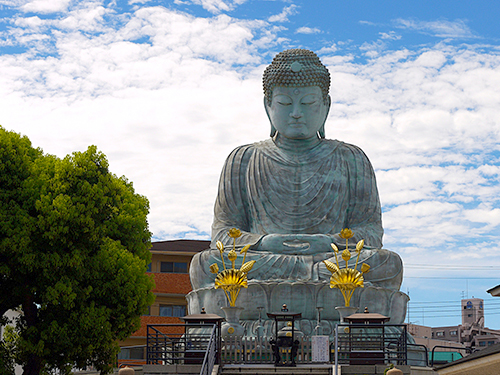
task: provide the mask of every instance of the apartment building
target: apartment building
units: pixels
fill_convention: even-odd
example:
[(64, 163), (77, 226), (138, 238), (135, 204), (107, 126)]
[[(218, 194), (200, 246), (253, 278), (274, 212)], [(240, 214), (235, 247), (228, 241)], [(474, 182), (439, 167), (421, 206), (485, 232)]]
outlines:
[(211, 241), (195, 240), (173, 240), (153, 242), (151, 250), (152, 259), (147, 271), (154, 278), (155, 284), (153, 291), (156, 297), (155, 301), (149, 309), (148, 314), (141, 317), (141, 328), (119, 344), (122, 349), (118, 358), (120, 363), (141, 363), (145, 360), (146, 330), (148, 324), (183, 323), (180, 318), (188, 314), (185, 296), (192, 290), (189, 277), (189, 270), (192, 257), (197, 253), (209, 247)]

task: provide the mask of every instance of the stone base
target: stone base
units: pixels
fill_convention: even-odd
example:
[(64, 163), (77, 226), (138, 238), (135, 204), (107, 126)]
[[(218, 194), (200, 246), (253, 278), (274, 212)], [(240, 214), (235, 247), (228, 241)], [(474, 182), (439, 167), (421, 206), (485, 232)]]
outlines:
[[(246, 335), (254, 336), (258, 325), (259, 313), (258, 307), (263, 307), (262, 316), (265, 336), (273, 335), (272, 322), (268, 320), (266, 312), (281, 312), (282, 305), (287, 304), (289, 312), (302, 312), (302, 318), (297, 327), (306, 335), (310, 335), (316, 325), (317, 313), (316, 307), (323, 307), (321, 315), (323, 334), (330, 336), (336, 323), (340, 321), (339, 314), (335, 307), (344, 305), (344, 300), (340, 290), (330, 288), (329, 281), (307, 282), (283, 282), (275, 281), (261, 282), (249, 280), (247, 289), (241, 289), (236, 305), (244, 308), (240, 317), (240, 322), (246, 329)], [(402, 324), (405, 318), (408, 296), (402, 292), (374, 286), (366, 283), (364, 288), (358, 288), (353, 294), (350, 305), (358, 307), (361, 312), (366, 307), (373, 313), (378, 313), (390, 317), (389, 324)], [(211, 287), (194, 290), (187, 295), (189, 314), (199, 314), (203, 306), (208, 313), (221, 315), (221, 307), (227, 306), (226, 296), (222, 290)]]

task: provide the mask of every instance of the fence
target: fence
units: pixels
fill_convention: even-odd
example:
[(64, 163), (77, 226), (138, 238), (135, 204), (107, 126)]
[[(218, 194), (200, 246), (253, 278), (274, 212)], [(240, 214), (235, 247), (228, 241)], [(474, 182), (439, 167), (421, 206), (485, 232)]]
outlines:
[[(221, 359), (223, 364), (274, 364), (274, 359), (271, 346), (268, 338), (244, 337), (224, 337), (221, 350)], [(310, 337), (297, 337), (299, 344), (296, 360), (299, 363), (312, 363), (312, 347)], [(291, 362), (291, 348), (280, 348), (280, 355), (283, 362)]]
[[(272, 349), (268, 338), (244, 337), (221, 337), (217, 325), (205, 324), (159, 324), (147, 326), (147, 349), (146, 360), (148, 364), (203, 364), (202, 369), (204, 373), (209, 374), (215, 362), (225, 364), (273, 364), (274, 360)], [(326, 362), (333, 362), (337, 365), (348, 364), (356, 364), (391, 363), (403, 365), (407, 365), (407, 337), (406, 326), (402, 325), (374, 324), (339, 324), (335, 332), (335, 340), (325, 347)], [(303, 336), (296, 337), (299, 343), (295, 363), (313, 363), (313, 348), (311, 337)], [(291, 347), (279, 348), (282, 362), (291, 362)]]
[(405, 325), (373, 324), (352, 324), (338, 324), (335, 333), (335, 365), (348, 364), (352, 365), (363, 364), (381, 364), (392, 363), (402, 365), (407, 365), (407, 333)]
[[(460, 358), (454, 358), (454, 353), (457, 357), (459, 354), (461, 359), (463, 356), (462, 351), (464, 351), (468, 354), (472, 354), (472, 348), (468, 347), (461, 347), (457, 346), (455, 347), (447, 346), (435, 345), (432, 350), (430, 358), (430, 365), (433, 366), (438, 362), (435, 358), (436, 350), (438, 348), (447, 349), (451, 349), (460, 350), (456, 352), (442, 352), (436, 351), (441, 354), (446, 353), (447, 353), (451, 354), (451, 360), (452, 361)], [(440, 364), (451, 362), (450, 361), (447, 357), (447, 359), (439, 361), (439, 365)]]
[(217, 324), (214, 324), (212, 332), (208, 344), (205, 356), (203, 361), (201, 370), (199, 375), (211, 375), (214, 366), (218, 358), (220, 360), (219, 356), (220, 352), (220, 337)]
[[(202, 364), (213, 337), (218, 338), (219, 336), (217, 325), (209, 324), (156, 324), (147, 326), (147, 347), (146, 358), (147, 364), (159, 364), (163, 365), (182, 364)], [(218, 351), (218, 344), (216, 339), (216, 346), (213, 350)]]

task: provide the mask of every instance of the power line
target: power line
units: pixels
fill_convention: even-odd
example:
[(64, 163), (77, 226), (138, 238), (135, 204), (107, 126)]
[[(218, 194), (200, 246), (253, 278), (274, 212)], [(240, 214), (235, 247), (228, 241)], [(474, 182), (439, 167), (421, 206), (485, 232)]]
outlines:
[[(425, 308), (430, 305), (435, 307), (438, 306), (443, 308), (450, 307), (461, 307), (461, 302), (442, 302), (438, 301), (420, 302), (413, 302), (411, 301), (407, 303), (412, 306), (417, 305), (423, 305), (421, 306), (416, 306), (419, 308)], [(483, 303), (485, 308), (494, 307), (500, 307), (500, 301), (488, 301)], [(483, 298), (478, 298), (481, 299)]]
[(456, 279), (460, 280), (471, 279), (476, 279), (480, 280), (485, 279), (483, 280), (499, 279), (499, 277), (467, 277), (447, 277), (437, 276), (435, 277), (431, 276), (427, 277), (419, 276), (407, 276), (403, 277), (406, 279), (410, 278), (415, 279)]
[(414, 264), (409, 264), (405, 263), (404, 266), (406, 268), (432, 269), (463, 270), (500, 270), (500, 265), (481, 266), (461, 265), (446, 265)]
[[(481, 298), (486, 302), (500, 303), (500, 298), (494, 297), (490, 298)], [(411, 301), (410, 303), (414, 304), (418, 303), (419, 304), (423, 304), (436, 303), (436, 301)], [(437, 303), (456, 303), (460, 304), (461, 302), (461, 300), (449, 300), (447, 301), (437, 301)]]
[[(415, 308), (411, 310), (412, 314), (412, 315), (418, 313), (418, 312), (427, 314), (428, 313), (441, 313), (445, 314), (461, 315), (460, 311), (454, 310), (424, 310)], [(489, 315), (496, 314), (500, 314), (500, 311), (495, 309), (491, 309), (487, 310), (484, 310), (484, 313)]]
[[(429, 317), (442, 318), (449, 318), (460, 317), (463, 315), (459, 312), (453, 313), (447, 312), (444, 314), (436, 314), (436, 311), (428, 311), (416, 310), (412, 310), (412, 317), (418, 316), (422, 316), (422, 314), (425, 318)], [(496, 311), (494, 312), (485, 312), (485, 317), (488, 317), (494, 315), (500, 315), (500, 311)], [(430, 313), (434, 315), (426, 315)]]

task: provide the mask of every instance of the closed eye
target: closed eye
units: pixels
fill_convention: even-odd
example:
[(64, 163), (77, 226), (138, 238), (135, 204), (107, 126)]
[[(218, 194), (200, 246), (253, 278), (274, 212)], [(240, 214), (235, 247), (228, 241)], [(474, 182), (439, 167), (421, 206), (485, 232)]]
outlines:
[(318, 98), (317, 95), (312, 94), (308, 94), (302, 98), (301, 103), (303, 105), (312, 105), (316, 103), (317, 103)]

